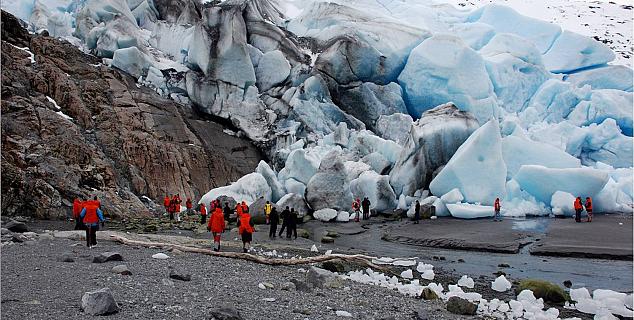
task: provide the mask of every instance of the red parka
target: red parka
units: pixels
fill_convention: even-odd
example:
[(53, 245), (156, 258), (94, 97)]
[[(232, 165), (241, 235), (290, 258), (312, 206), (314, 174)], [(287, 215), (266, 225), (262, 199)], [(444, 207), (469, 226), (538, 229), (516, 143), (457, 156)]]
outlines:
[(208, 223), (208, 227), (211, 231), (212, 232), (216, 233), (220, 233), (224, 231), (225, 227), (225, 222), (223, 213), (221, 208), (216, 208), (212, 214), (210, 219)]

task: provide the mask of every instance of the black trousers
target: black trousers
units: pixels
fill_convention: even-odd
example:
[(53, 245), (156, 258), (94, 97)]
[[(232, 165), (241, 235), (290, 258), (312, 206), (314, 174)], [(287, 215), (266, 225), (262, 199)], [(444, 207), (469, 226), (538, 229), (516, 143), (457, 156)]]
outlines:
[(286, 236), (287, 238), (291, 238), (291, 235), (294, 234), (294, 237), (297, 238), (297, 229), (296, 225), (290, 225), (288, 226), (287, 227)]
[(96, 239), (96, 232), (98, 228), (97, 226), (86, 226), (86, 236), (87, 246), (89, 247), (93, 246), (97, 244)]
[(288, 225), (287, 224), (283, 222), (282, 225), (281, 229), (279, 233), (279, 236), (282, 236), (282, 234), (284, 231), (284, 230), (288, 228)]
[(206, 223), (206, 215), (201, 215), (201, 219), (200, 224), (203, 225)]
[(576, 209), (576, 211), (575, 218), (576, 222), (580, 222), (581, 220), (581, 211), (583, 210), (579, 209)]
[(272, 223), (270, 224), (270, 228), (269, 237), (271, 238), (276, 237), (277, 225), (277, 224)]
[(75, 223), (76, 221), (75, 225), (74, 230), (84, 230), (85, 228), (85, 227), (81, 219), (82, 218), (76, 218)]

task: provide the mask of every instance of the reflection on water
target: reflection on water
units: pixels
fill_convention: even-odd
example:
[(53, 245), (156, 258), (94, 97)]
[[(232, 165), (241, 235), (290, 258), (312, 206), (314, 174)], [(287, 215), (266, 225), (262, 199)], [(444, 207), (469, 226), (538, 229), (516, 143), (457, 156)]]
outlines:
[(520, 231), (540, 233), (545, 233), (548, 226), (552, 220), (552, 218), (544, 217), (531, 217), (527, 218), (504, 218), (507, 219), (512, 220), (512, 229)]

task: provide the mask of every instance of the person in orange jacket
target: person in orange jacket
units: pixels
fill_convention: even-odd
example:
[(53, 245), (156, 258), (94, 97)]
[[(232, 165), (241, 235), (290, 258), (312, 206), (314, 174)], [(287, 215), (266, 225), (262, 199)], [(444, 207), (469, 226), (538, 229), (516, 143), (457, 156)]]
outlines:
[(220, 246), (221, 234), (225, 231), (225, 223), (223, 211), (220, 207), (216, 207), (211, 216), (208, 224), (207, 229), (212, 232), (214, 244), (214, 251), (220, 251)]
[(85, 227), (82, 222), (80, 215), (83, 208), (83, 202), (80, 198), (75, 198), (73, 204), (73, 218), (75, 221), (75, 225), (74, 230), (85, 230)]
[(255, 230), (254, 228), (254, 224), (249, 213), (244, 211), (239, 217), (237, 225), (238, 225), (238, 231), (241, 236), (243, 244), (243, 252), (246, 253), (249, 251), (250, 245), (252, 241), (252, 235)]
[(500, 215), (501, 207), (499, 198), (496, 198), (494, 204), (494, 221), (501, 221)]
[(236, 218), (239, 220), (243, 213), (243, 206), (239, 203), (237, 203), (235, 209), (236, 214)]
[(575, 221), (577, 222), (581, 222), (581, 213), (583, 210), (583, 206), (582, 202), (581, 197), (577, 197), (575, 200), (574, 204), (575, 216)]
[(193, 209), (191, 198), (188, 197), (186, 200), (186, 204), (187, 214), (190, 215), (192, 214), (192, 207)]
[(245, 201), (242, 201), (242, 205), (241, 203), (242, 208), (242, 212), (245, 213), (249, 213), (249, 208)]
[(176, 194), (174, 200), (174, 212), (176, 219), (177, 222), (180, 222), (181, 220), (180, 216), (181, 206), (182, 201), (179, 194)]
[(163, 204), (167, 214), (169, 215), (170, 213), (170, 198), (167, 194), (164, 199)]
[(593, 210), (592, 204), (592, 200), (590, 197), (586, 197), (585, 208), (586, 211), (588, 215), (587, 220), (587, 222), (592, 222)]
[(96, 246), (96, 232), (99, 226), (99, 221), (104, 222), (103, 214), (101, 210), (99, 201), (95, 199), (95, 200), (86, 201), (80, 215), (86, 227), (86, 236), (87, 246), (90, 248)]
[[(200, 224), (203, 225), (207, 222), (206, 220), (207, 212), (206, 208), (203, 202), (202, 204), (201, 202), (200, 206), (200, 210), (201, 218)], [(213, 206), (210, 206), (210, 212), (214, 213), (213, 212)]]

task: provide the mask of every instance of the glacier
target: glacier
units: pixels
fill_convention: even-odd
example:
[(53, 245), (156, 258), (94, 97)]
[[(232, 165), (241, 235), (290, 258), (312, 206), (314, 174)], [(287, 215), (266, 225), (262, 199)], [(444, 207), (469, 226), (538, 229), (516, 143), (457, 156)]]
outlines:
[(424, 3), (412, 1), (378, 2), (367, 0), (334, 1), (304, 0), (302, 4), (269, 0), (193, 1), (57, 0), (5, 1), (1, 7), (25, 21), (32, 33), (47, 30), (50, 36), (66, 40), (103, 59), (103, 64), (120, 69), (139, 83), (200, 113), (225, 120), (227, 129), (248, 136), (262, 151), (266, 159), (253, 172), (230, 185), (210, 190), (201, 201), (224, 195), (251, 202), (261, 198), (293, 206), (304, 215), (322, 209), (349, 210), (352, 197), (369, 197), (375, 211), (410, 210), (415, 200), (435, 205), (437, 215), (472, 218), (489, 216), (494, 198), (502, 199), (504, 216), (570, 214), (570, 196), (594, 196), (596, 211), (632, 211), (633, 121), (632, 68), (615, 63), (615, 53), (602, 43), (547, 22), (524, 16), (507, 6), (492, 4), (470, 11), (437, 2)]

